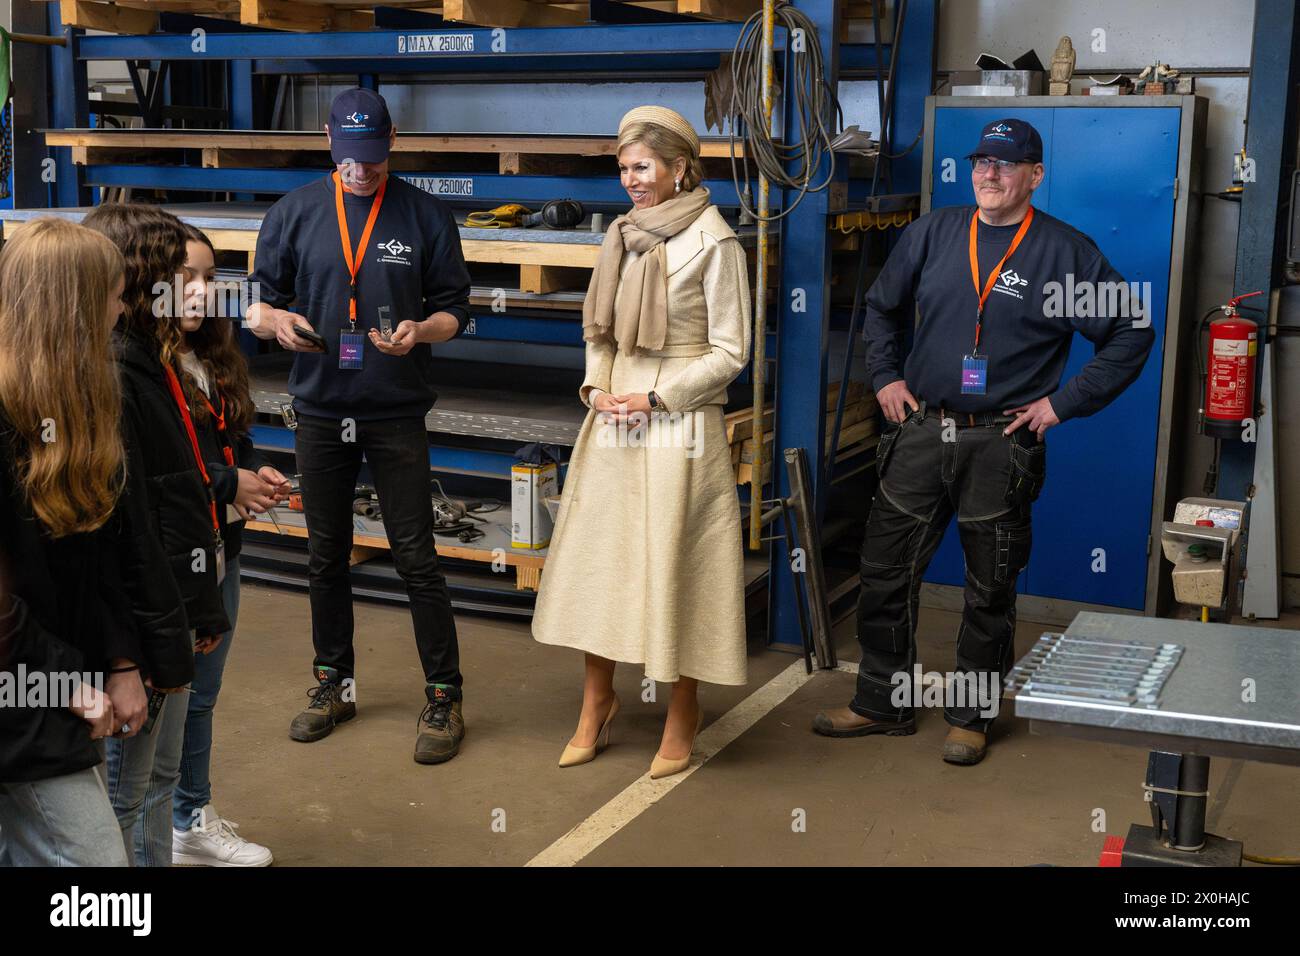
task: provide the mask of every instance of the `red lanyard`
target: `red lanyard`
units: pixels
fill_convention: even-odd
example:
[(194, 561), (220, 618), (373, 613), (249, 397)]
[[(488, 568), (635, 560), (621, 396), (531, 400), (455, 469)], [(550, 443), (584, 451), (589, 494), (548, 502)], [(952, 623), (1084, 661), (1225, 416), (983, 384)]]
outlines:
[(975, 338), (975, 349), (979, 346), (982, 320), (982, 313), (989, 295), (1004, 265), (1015, 251), (1026, 234), (1034, 216), (1034, 210), (1031, 206), (1005, 253), (989, 275), (982, 291), (979, 276), (977, 245), (978, 211), (972, 216), (969, 233), (969, 255), (972, 279), (979, 301)]
[(356, 278), (367, 248), (370, 237), (384, 199), (387, 182), (387, 176), (382, 180), (372, 203), (362, 235), (354, 257), (351, 245), (343, 198), (343, 183), (337, 170), (333, 175), (335, 187), (336, 210), (339, 230), (345, 261), (350, 273), (349, 319), (354, 331), (357, 317), (357, 297)]
[(203, 460), (197, 437), (181, 385), (173, 369), (168, 365), (164, 365), (164, 369), (172, 396), (176, 403), (186, 430), (198, 468), (204, 482), (208, 496), (214, 532), (219, 536), (220, 530), (216, 501), (212, 489), (212, 483)]
[(228, 466), (235, 466), (233, 450), (229, 440), (225, 418), (225, 405), (224, 398), (218, 393), (220, 404), (220, 411), (214, 409), (208, 398), (204, 395), (203, 400), (209, 412), (217, 423), (217, 429), (221, 439), (224, 460)]

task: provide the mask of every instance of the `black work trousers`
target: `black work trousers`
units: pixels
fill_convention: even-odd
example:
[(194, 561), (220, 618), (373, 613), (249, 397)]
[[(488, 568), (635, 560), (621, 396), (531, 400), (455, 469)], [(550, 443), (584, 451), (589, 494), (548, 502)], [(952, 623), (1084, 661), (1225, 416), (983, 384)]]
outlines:
[(356, 483), (364, 455), (376, 490), (394, 564), (407, 589), (419, 657), (427, 684), (462, 685), (456, 629), (448, 588), (436, 555), (430, 487), (427, 433), (424, 420), (415, 417), (355, 422), (351, 433), (337, 420), (300, 415), (296, 436), (296, 452), (308, 532), (308, 565), (315, 666), (335, 668), (340, 680), (355, 676), (354, 627), (349, 559), (353, 545), (353, 507)]
[(879, 722), (911, 720), (919, 688), (907, 696), (897, 689), (909, 686), (916, 661), (915, 632), (922, 576), (955, 514), (965, 561), (964, 609), (957, 638), (955, 675), (966, 691), (986, 687), (993, 695), (949, 694), (945, 702), (945, 718), (950, 725), (986, 732), (990, 725), (1000, 696), (1000, 681), (1013, 662), (1017, 578), (1028, 562), (1031, 545), (1031, 504), (1041, 490), (1045, 474), (1045, 445), (1026, 427), (1004, 437), (1005, 420), (991, 424), (959, 427), (955, 416), (946, 420), (926, 414), (924, 406), (899, 425), (888, 423), (877, 450), (878, 489), (869, 516), (861, 554), (858, 635), (862, 656), (852, 711)]

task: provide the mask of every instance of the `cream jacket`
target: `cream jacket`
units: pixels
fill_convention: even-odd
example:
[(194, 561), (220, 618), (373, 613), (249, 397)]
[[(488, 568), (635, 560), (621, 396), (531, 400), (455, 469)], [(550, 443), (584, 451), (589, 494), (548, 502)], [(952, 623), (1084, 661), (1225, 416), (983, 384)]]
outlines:
[[(751, 302), (745, 253), (738, 239), (716, 208), (711, 206), (685, 229), (665, 242), (668, 322), (663, 350), (639, 354), (617, 353), (614, 343), (586, 343), (586, 374), (578, 394), (586, 405), (594, 388), (619, 394), (655, 392), (669, 412), (688, 412), (708, 404), (726, 404), (727, 387), (747, 364), (751, 342)], [(626, 252), (619, 274), (623, 274), (640, 253)]]

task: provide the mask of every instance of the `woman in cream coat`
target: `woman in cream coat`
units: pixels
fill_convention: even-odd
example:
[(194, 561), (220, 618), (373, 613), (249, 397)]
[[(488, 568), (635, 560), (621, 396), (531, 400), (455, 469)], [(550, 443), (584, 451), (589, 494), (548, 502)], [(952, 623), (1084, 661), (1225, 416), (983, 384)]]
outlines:
[(532, 631), (538, 641), (586, 651), (583, 706), (577, 730), (561, 756), (561, 767), (585, 763), (608, 741), (610, 723), (620, 707), (612, 684), (615, 662), (643, 664), (648, 678), (674, 686), (664, 731), (650, 774), (662, 777), (686, 769), (703, 714), (697, 699), (698, 682), (745, 684), (746, 646), (740, 513), (722, 414), (728, 385), (748, 363), (751, 317), (746, 258), (739, 242), (702, 188), (698, 136), (682, 116), (661, 107), (639, 107), (626, 115), (619, 127), (619, 174), (634, 208), (610, 225), (585, 303), (586, 374), (579, 395), (591, 408), (574, 449), (538, 596)]

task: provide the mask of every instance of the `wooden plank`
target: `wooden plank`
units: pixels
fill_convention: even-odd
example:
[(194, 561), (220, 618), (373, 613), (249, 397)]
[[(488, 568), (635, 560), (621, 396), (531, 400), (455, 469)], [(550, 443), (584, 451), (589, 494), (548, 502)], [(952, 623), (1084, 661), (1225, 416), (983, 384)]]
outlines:
[[(198, 149), (213, 147), (224, 150), (291, 150), (328, 151), (328, 142), (323, 132), (269, 132), (247, 131), (228, 132), (163, 130), (126, 130), (120, 131), (67, 129), (44, 131), (46, 145), (118, 148), (153, 148)], [(616, 137), (544, 137), (525, 135), (501, 135), (405, 133), (399, 131), (393, 151), (417, 153), (504, 153), (573, 156), (616, 156)], [(701, 158), (726, 158), (729, 154), (727, 140), (709, 139), (701, 143)]]
[(148, 34), (156, 29), (158, 22), (158, 13), (85, 0), (64, 0), (60, 5), (61, 21), (63, 25), (90, 30), (95, 30), (119, 34)]
[[(465, 259), (470, 262), (519, 265), (564, 266), (579, 270), (593, 268), (599, 255), (600, 246), (592, 244), (548, 243), (539, 242), (462, 239), (462, 247)], [(206, 229), (206, 233), (217, 250), (243, 252), (250, 254), (256, 251), (257, 232), (250, 229)], [(24, 224), (16, 222), (5, 222), (5, 235), (10, 235)]]
[(590, 271), (577, 268), (521, 264), (520, 291), (542, 294), (563, 290), (582, 289), (589, 285), (591, 277)]
[(462, 239), (462, 247), (465, 259), (472, 262), (505, 264), (563, 266), (590, 268), (595, 266), (601, 246), (592, 244), (548, 243), (468, 239)]
[(679, 14), (731, 21), (743, 21), (762, 8), (762, 0), (678, 0), (677, 10)]
[(350, 552), (349, 561), (349, 566), (353, 567), (363, 563), (377, 556), (388, 553), (388, 548), (373, 546), (354, 545)]
[[(879, 439), (873, 435), (859, 442), (841, 449), (835, 458), (837, 464), (864, 452), (875, 448), (878, 443)], [(743, 462), (735, 466), (736, 481), (737, 485), (749, 485), (752, 480), (753, 464), (748, 462)], [(772, 460), (769, 456), (764, 459), (763, 477), (763, 485), (769, 484), (772, 476)]]
[(373, 23), (373, 19), (362, 14), (301, 0), (240, 0), (240, 22), (246, 25), (297, 32), (321, 32), (365, 30)]
[(175, 12), (237, 20), (240, 12), (240, 0), (117, 0), (117, 6), (160, 12)]
[[(752, 408), (743, 408), (725, 415), (724, 425), (729, 443), (746, 439), (752, 437)], [(850, 380), (848, 394), (846, 401), (846, 415), (855, 402), (861, 401), (866, 403), (868, 409), (874, 408), (876, 403), (873, 395), (866, 394), (864, 383), (857, 380)], [(832, 414), (836, 405), (840, 388), (840, 381), (832, 381), (828, 384), (824, 407), (828, 415)], [(766, 405), (764, 413), (764, 431), (769, 431), (773, 410), (771, 405)]]
[(579, 11), (562, 9), (547, 4), (533, 3), (526, 0), (442, 0), (443, 20), (450, 22), (464, 22), (482, 26), (509, 28), (583, 25), (587, 17)]
[(226, 251), (253, 252), (256, 248), (257, 233), (251, 230), (233, 229), (209, 229), (203, 230), (217, 250)]
[(536, 567), (524, 565), (516, 565), (516, 589), (538, 591), (540, 584), (541, 570), (540, 566)]
[[(852, 424), (848, 420), (848, 410), (846, 409), (846, 419), (842, 424), (839, 443), (842, 448), (876, 433), (877, 425), (874, 419), (867, 419), (864, 411), (861, 417), (856, 416)], [(751, 437), (741, 442), (740, 463), (753, 462), (755, 447), (755, 442)], [(825, 426), (824, 439), (828, 445), (833, 436), (834, 416), (829, 416)], [(764, 455), (769, 457), (773, 439), (773, 432), (766, 432), (764, 436)]]
[(521, 174), (522, 162), (522, 154), (515, 152), (504, 152), (499, 155), (499, 175), (517, 175)]

